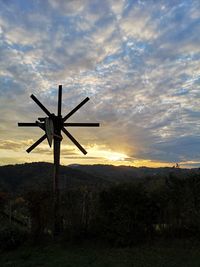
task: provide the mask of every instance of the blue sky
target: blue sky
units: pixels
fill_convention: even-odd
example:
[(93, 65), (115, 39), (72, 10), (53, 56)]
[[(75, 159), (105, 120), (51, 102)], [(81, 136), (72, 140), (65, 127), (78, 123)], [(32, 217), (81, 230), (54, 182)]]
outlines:
[(63, 84), (63, 113), (67, 112), (86, 97), (90, 96), (90, 101), (69, 120), (101, 122), (101, 127), (97, 129), (73, 129), (72, 133), (88, 151), (88, 156), (83, 157), (75, 147), (65, 138), (62, 144), (62, 164), (77, 163), (102, 163), (141, 166), (170, 166), (179, 161), (183, 167), (200, 166), (200, 24), (200, 0), (177, 1), (148, 0), (144, 1), (119, 0), (37, 0), (33, 1), (19, 0), (11, 1), (1, 0), (0, 5), (0, 116), (0, 164), (16, 163), (43, 160), (52, 161), (52, 152), (46, 143), (37, 148), (33, 154), (26, 155), (25, 149), (41, 136), (41, 132), (37, 129), (17, 128), (17, 121), (35, 121), (42, 113), (29, 97), (33, 92), (50, 110), (55, 111), (58, 85)]

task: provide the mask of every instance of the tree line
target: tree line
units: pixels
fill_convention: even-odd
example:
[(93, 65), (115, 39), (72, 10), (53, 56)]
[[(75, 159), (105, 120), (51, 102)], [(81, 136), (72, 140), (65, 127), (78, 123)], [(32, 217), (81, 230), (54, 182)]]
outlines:
[[(80, 242), (80, 240), (99, 240), (115, 246), (129, 246), (150, 240), (161, 238), (175, 238), (200, 237), (200, 174), (196, 173), (184, 178), (178, 177), (172, 174), (165, 178), (163, 183), (150, 188), (144, 181), (140, 183), (121, 183), (115, 184), (105, 187), (79, 186), (61, 192), (60, 197), (60, 216), (62, 223), (62, 232), (60, 238), (66, 241)], [(53, 223), (53, 208), (52, 210), (53, 197), (52, 192), (44, 189), (38, 190), (30, 190), (25, 192), (19, 196), (13, 198), (4, 192), (0, 192), (0, 247), (3, 247), (8, 240), (14, 240), (12, 244), (9, 243), (8, 246), (14, 247), (28, 238), (35, 241), (36, 243), (45, 238), (52, 239)], [(17, 224), (17, 220), (22, 222)]]

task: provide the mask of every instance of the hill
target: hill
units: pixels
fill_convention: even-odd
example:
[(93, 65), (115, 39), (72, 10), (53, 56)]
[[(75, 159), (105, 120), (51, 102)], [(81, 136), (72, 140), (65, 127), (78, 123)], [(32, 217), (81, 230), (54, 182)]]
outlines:
[[(23, 164), (0, 166), (0, 190), (16, 193), (23, 191), (29, 188), (37, 190), (43, 188), (51, 190), (53, 182), (53, 164), (49, 163), (40, 162), (36, 163), (27, 163)], [(60, 188), (62, 189), (85, 185), (96, 186), (108, 184), (109, 182), (101, 178), (78, 169), (74, 169), (67, 166), (60, 166)]]
[(69, 165), (70, 167), (71, 168), (82, 171), (89, 174), (92, 174), (98, 177), (102, 177), (107, 180), (105, 181), (114, 182), (130, 182), (134, 180), (132, 179), (141, 179), (151, 177), (159, 178), (161, 177), (165, 177), (170, 176), (168, 175), (172, 173), (177, 176), (182, 177), (188, 176), (190, 174), (195, 172), (199, 172), (199, 169), (192, 169), (172, 168), (168, 167), (156, 168), (140, 167), (124, 166), (102, 165), (81, 165), (75, 164), (73, 165)]
[[(130, 182), (140, 181), (144, 179), (147, 183), (150, 182), (168, 177), (171, 172), (183, 178), (194, 172), (199, 172), (199, 169), (186, 169), (164, 168), (152, 168), (142, 167), (140, 168), (124, 166), (102, 165), (82, 165), (74, 164), (76, 165), (62, 166), (60, 168), (60, 188), (63, 189), (86, 185), (89, 186), (106, 186), (113, 183)], [(0, 189), (15, 193), (31, 188), (36, 190), (41, 188), (50, 189), (52, 188), (53, 178), (53, 164), (49, 163), (40, 162), (36, 163), (30, 163), (2, 166), (0, 168)]]

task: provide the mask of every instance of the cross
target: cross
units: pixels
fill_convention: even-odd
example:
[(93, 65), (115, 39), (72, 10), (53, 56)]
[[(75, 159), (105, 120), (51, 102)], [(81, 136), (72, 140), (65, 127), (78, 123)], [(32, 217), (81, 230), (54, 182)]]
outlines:
[(63, 132), (78, 148), (86, 156), (87, 152), (80, 144), (70, 133), (66, 128), (71, 127), (99, 127), (99, 123), (70, 123), (66, 122), (69, 118), (85, 104), (89, 101), (88, 97), (86, 98), (66, 115), (63, 118), (61, 114), (62, 102), (62, 85), (59, 85), (58, 92), (58, 110), (56, 115), (52, 113), (32, 94), (31, 97), (36, 104), (41, 108), (46, 115), (46, 117), (41, 117), (33, 123), (18, 123), (18, 127), (38, 127), (42, 129), (44, 133), (39, 139), (26, 150), (29, 153), (41, 143), (42, 143), (46, 138), (51, 148), (53, 141), (54, 147), (53, 145), (54, 161), (54, 187), (53, 185), (54, 193), (54, 234), (59, 234), (61, 229), (59, 214), (59, 179), (60, 153), (60, 147), (62, 139), (63, 139), (61, 133)]

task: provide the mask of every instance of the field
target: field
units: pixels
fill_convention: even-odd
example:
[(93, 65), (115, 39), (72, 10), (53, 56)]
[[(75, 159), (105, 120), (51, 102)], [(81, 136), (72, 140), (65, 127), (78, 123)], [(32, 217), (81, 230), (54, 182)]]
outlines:
[(170, 267), (200, 267), (200, 243), (196, 241), (186, 240), (177, 240), (172, 242), (168, 241), (159, 242), (152, 244), (147, 244), (140, 246), (129, 248), (105, 248), (95, 245), (94, 246), (86, 244), (78, 246), (64, 246), (56, 245), (36, 247), (26, 246), (28, 247), (22, 247), (16, 250), (7, 252), (2, 252), (0, 255), (0, 267), (30, 267), (45, 266), (54, 267), (52, 266), (61, 267), (86, 267), (90, 266), (95, 267)]

